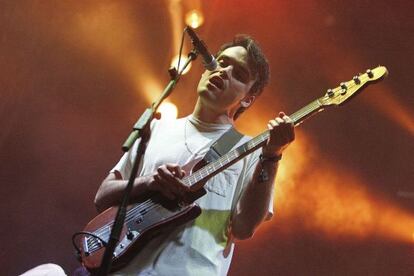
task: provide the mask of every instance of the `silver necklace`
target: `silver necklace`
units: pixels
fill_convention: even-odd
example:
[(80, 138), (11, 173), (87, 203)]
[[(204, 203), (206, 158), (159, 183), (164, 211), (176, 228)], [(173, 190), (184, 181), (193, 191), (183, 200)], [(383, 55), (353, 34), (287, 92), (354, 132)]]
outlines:
[(187, 142), (187, 126), (189, 119), (187, 116), (184, 127), (184, 143), (187, 150), (191, 155), (196, 155), (199, 153), (195, 153), (191, 151)]

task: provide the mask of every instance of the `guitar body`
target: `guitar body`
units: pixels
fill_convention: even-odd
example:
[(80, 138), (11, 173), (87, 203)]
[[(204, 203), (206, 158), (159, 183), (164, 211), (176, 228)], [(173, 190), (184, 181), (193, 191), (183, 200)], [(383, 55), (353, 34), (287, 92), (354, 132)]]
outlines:
[[(128, 206), (127, 213), (120, 240), (115, 250), (112, 264), (111, 271), (115, 271), (120, 269), (126, 265), (140, 250), (147, 242), (160, 233), (192, 220), (196, 218), (201, 213), (201, 209), (196, 203), (184, 204), (179, 204), (175, 201), (169, 201), (158, 195), (156, 195)], [(118, 207), (111, 207), (100, 214), (88, 223), (83, 231), (94, 235), (85, 234), (80, 240), (79, 245), (81, 252), (80, 256), (82, 264), (91, 272), (96, 272), (100, 265), (105, 250), (105, 246), (103, 242), (108, 242), (110, 233)], [(205, 193), (204, 189), (196, 196), (198, 197)], [(100, 239), (96, 238), (96, 234)]]

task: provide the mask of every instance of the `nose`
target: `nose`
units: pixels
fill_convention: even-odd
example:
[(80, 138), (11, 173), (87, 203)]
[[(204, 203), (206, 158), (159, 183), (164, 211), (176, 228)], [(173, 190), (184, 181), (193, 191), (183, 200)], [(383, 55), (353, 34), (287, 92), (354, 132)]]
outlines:
[(221, 78), (225, 79), (229, 79), (229, 77), (231, 74), (233, 69), (233, 65), (228, 65), (228, 66), (220, 68), (219, 74)]

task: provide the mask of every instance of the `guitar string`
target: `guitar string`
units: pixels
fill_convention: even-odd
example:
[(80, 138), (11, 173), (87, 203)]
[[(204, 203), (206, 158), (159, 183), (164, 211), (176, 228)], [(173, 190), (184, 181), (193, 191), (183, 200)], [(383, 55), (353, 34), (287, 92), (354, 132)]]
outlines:
[[(106, 240), (108, 231), (110, 228), (111, 230), (110, 226), (113, 225), (113, 221), (110, 222), (98, 229), (94, 231), (94, 235), (95, 234)], [(89, 245), (90, 243), (89, 249), (93, 251), (95, 248), (96, 250), (96, 246), (100, 247), (101, 245), (100, 241), (94, 238), (89, 238), (88, 241), (90, 241)], [(126, 220), (128, 221), (130, 216), (129, 213), (132, 209), (135, 209), (135, 207), (133, 208), (127, 212), (127, 218)], [(144, 205), (147, 206), (147, 204)]]
[[(134, 215), (148, 207), (152, 203), (151, 200), (152, 200), (151, 198), (141, 203), (127, 211), (126, 220), (127, 221), (129, 222), (132, 214)], [(95, 231), (96, 232), (100, 234), (102, 234), (107, 228), (112, 226), (114, 222), (113, 219), (112, 221), (103, 226)]]
[[(229, 162), (233, 161), (234, 159), (238, 157), (236, 150), (234, 150), (220, 158), (213, 163), (200, 170), (196, 173), (187, 178), (185, 182), (190, 182), (189, 185), (192, 182), (191, 179), (198, 181), (200, 180), (209, 174), (211, 169), (214, 172), (217, 168), (214, 165), (218, 163), (223, 166), (222, 162), (225, 158)], [(126, 221), (128, 224), (134, 216), (139, 213), (147, 207), (148, 211), (160, 206), (158, 206), (155, 204), (151, 204), (151, 198), (141, 204), (132, 208), (127, 212)], [(299, 117), (297, 118), (292, 118), (296, 121), (301, 118), (317, 110), (321, 106), (317, 99), (303, 108), (296, 112), (291, 115), (291, 117)], [(99, 234), (97, 235), (107, 234), (111, 224), (114, 222), (110, 222), (102, 227), (93, 232)], [(259, 138), (257, 144), (255, 138), (247, 143), (248, 149), (253, 148), (262, 142)], [(350, 89), (356, 85), (352, 83), (349, 86)], [(197, 180), (197, 179), (199, 174), (200, 178), (201, 179)], [(262, 134), (257, 137), (260, 138)], [(251, 145), (248, 144), (252, 141)], [(226, 162), (223, 163), (226, 164)]]
[[(221, 166), (228, 163), (226, 161), (230, 162), (234, 160), (234, 159), (238, 157), (236, 150), (234, 150), (223, 156), (210, 165), (207, 166), (198, 171), (191, 176), (193, 177), (188, 180), (193, 180), (198, 181), (202, 179), (206, 176), (210, 174), (210, 170), (215, 171), (218, 162)], [(320, 106), (318, 100), (315, 100), (302, 109), (290, 116), (297, 117), (301, 118), (303, 115), (307, 115), (317, 110)], [(268, 138), (268, 133), (265, 132), (247, 143), (247, 150), (253, 148)], [(189, 182), (195, 182), (191, 181)]]
[[(155, 208), (161, 207), (159, 204), (152, 202), (151, 203), (152, 199), (148, 199), (145, 203), (146, 204), (142, 203), (130, 209), (127, 213), (127, 217), (125, 221), (125, 223), (127, 223), (131, 222), (134, 217), (135, 219), (135, 215), (145, 209), (146, 209), (147, 213)], [(96, 230), (95, 231), (94, 233), (98, 234), (101, 238), (105, 239), (109, 233), (111, 224), (113, 224), (113, 220), (112, 222), (108, 223), (104, 226)], [(93, 240), (88, 244), (90, 244), (89, 248), (92, 250), (96, 249), (96, 247), (101, 247), (101, 246), (100, 242), (95, 239), (91, 239)], [(87, 240), (90, 241), (91, 237)], [(105, 235), (105, 237), (102, 236)]]
[[(150, 204), (151, 199), (147, 199), (147, 200), (141, 203), (127, 211), (127, 216), (126, 216), (127, 218), (129, 214), (132, 210), (132, 212), (138, 208), (143, 207), (143, 208), (148, 205), (149, 202)], [(112, 220), (103, 226), (95, 230), (94, 233), (100, 234), (102, 231), (100, 230), (104, 230), (108, 227), (112, 226), (112, 225), (114, 221)]]
[[(89, 249), (89, 252), (92, 253), (102, 248), (104, 246), (101, 243), (97, 242), (92, 242), (88, 249)], [(153, 209), (161, 207), (160, 205), (154, 205), (148, 210), (153, 210)], [(109, 231), (105, 231), (105, 232), (101, 234), (106, 236), (105, 237), (105, 238), (108, 237), (109, 233)], [(95, 241), (96, 241), (96, 239), (92, 240)]]
[[(97, 240), (95, 239), (93, 239), (93, 241), (88, 249), (89, 249), (90, 252), (93, 252), (103, 247), (104, 246), (100, 243), (95, 241)], [(111, 230), (109, 229), (108, 228), (106, 232), (105, 230), (102, 234), (101, 232), (101, 236), (105, 236), (102, 238), (108, 238), (109, 232), (108, 230)], [(153, 207), (149, 209), (154, 209), (154, 207)], [(155, 207), (157, 207), (156, 205)]]
[[(155, 204), (151, 204), (151, 198), (143, 203), (130, 209), (127, 213), (126, 223), (129, 223), (135, 216), (138, 213), (145, 209), (149, 211), (155, 208), (160, 207)], [(114, 222), (111, 222), (98, 229), (94, 232), (105, 239), (109, 232), (110, 226)], [(221, 166), (223, 162), (228, 161), (232, 161), (234, 156), (236, 159), (238, 156), (235, 150), (229, 153), (231, 154), (221, 156), (223, 157), (219, 158), (215, 164), (220, 163)], [(89, 247), (90, 251), (94, 251), (102, 247), (102, 246), (97, 239), (92, 239)], [(202, 179), (205, 175), (202, 173), (207, 173), (208, 175), (210, 169), (216, 170), (214, 163), (213, 166), (207, 168), (198, 173)], [(252, 140), (248, 146), (253, 147), (260, 143), (262, 139), (258, 139), (256, 140)], [(256, 138), (261, 138), (266, 135), (261, 134)], [(193, 178), (197, 180), (197, 175), (193, 175)]]
[[(311, 113), (316, 111), (320, 106), (317, 102), (315, 105), (304, 108), (303, 108), (290, 116), (293, 117), (293, 121), (297, 122), (298, 121), (305, 116), (310, 114)], [(299, 118), (294, 118), (294, 117), (298, 117)]]
[[(234, 160), (242, 154), (237, 153), (237, 149), (235, 149), (224, 155), (209, 165), (201, 169), (191, 176), (196, 181), (198, 181), (202, 179), (223, 166)], [(246, 144), (247, 150), (245, 147), (244, 151), (251, 150), (249, 149), (253, 148), (264, 141), (262, 137), (267, 135), (267, 133), (266, 132), (259, 135), (248, 142)], [(217, 169), (217, 167), (218, 163), (219, 165)]]
[[(200, 180), (207, 175), (204, 173), (208, 174), (211, 169), (216, 170), (214, 164), (220, 163), (218, 164), (223, 165), (222, 163), (226, 163), (225, 161), (229, 162), (233, 160), (239, 156), (236, 151), (233, 151), (223, 156), (216, 161), (213, 165), (202, 170), (198, 173)], [(147, 204), (141, 204), (131, 209), (127, 212), (127, 216), (126, 223), (130, 222), (133, 217), (139, 212), (140, 212), (146, 208), (148, 209), (148, 211), (159, 206), (154, 205), (151, 206), (151, 202), (144, 202)], [(112, 222), (100, 228), (94, 232), (101, 236), (108, 234), (108, 231)], [(267, 132), (258, 136), (259, 139), (249, 141), (248, 144), (249, 147), (253, 147), (262, 142), (262, 136), (266, 136)], [(96, 249), (96, 246), (100, 246), (99, 242), (93, 243), (96, 239), (92, 239), (91, 250)], [(193, 179), (197, 180), (197, 175), (193, 175)]]
[[(159, 207), (155, 204), (151, 204), (151, 199), (148, 199), (148, 200), (134, 207), (127, 211), (126, 222), (127, 223), (131, 222), (131, 221), (135, 216), (136, 214), (142, 212), (146, 208), (148, 212), (149, 211), (157, 207)], [(94, 233), (100, 236), (108, 234), (111, 225), (113, 225), (113, 220), (105, 225), (95, 230)], [(89, 238), (88, 241), (93, 240), (89, 243), (93, 246), (94, 242), (99, 245), (99, 242), (95, 239)]]
[[(126, 219), (126, 223), (129, 223), (135, 216), (138, 213), (145, 209), (149, 211), (153, 209), (154, 208), (159, 207), (155, 204), (151, 204), (151, 199), (150, 199), (145, 202), (141, 204), (130, 209), (127, 213)], [(95, 233), (101, 237), (108, 234), (110, 227), (113, 223), (113, 221), (108, 223), (100, 228), (94, 231), (94, 233)], [(99, 242), (92, 238), (90, 250), (91, 248), (92, 250), (96, 248), (96, 246), (100, 246)], [(223, 156), (225, 157), (221, 158), (219, 162), (224, 161), (224, 159), (228, 158), (230, 156)], [(193, 174), (193, 178), (197, 181), (197, 175)], [(201, 172), (201, 174), (201, 179), (204, 177)], [(201, 171), (204, 172), (207, 170), (203, 170), (205, 171)]]
[[(217, 159), (217, 160), (201, 169), (192, 175), (190, 180), (193, 179), (196, 181), (198, 181), (202, 179), (206, 176), (207, 176), (229, 162), (233, 161), (236, 158), (240, 156), (241, 155), (237, 153), (237, 149), (235, 149)], [(218, 163), (219, 165), (217, 169), (217, 167)], [(251, 142), (250, 140), (248, 143)], [(190, 181), (193, 182), (195, 181)]]
[[(200, 180), (209, 174), (211, 170), (215, 171), (216, 169), (215, 165), (219, 163), (222, 167), (226, 162), (230, 162), (234, 160), (233, 158), (237, 158), (238, 156), (235, 150), (221, 157), (209, 166), (207, 166), (191, 176), (196, 181)], [(151, 198), (141, 204), (132, 208), (127, 212), (126, 223), (132, 222), (130, 221), (134, 218), (137, 213), (139, 213), (146, 208), (150, 211), (158, 206), (155, 204), (151, 204)], [(312, 112), (319, 107), (318, 101), (315, 101), (292, 115), (291, 116), (293, 117), (297, 115), (301, 116)], [(114, 222), (111, 222), (96, 230), (94, 233), (96, 233), (100, 236), (108, 234), (110, 226)], [(248, 149), (256, 146), (261, 142), (263, 134), (262, 134), (247, 143)], [(99, 246), (99, 241), (94, 244)], [(94, 247), (92, 243), (91, 248)], [(93, 239), (94, 242), (97, 239)], [(190, 178), (187, 179), (190, 180)]]
[[(214, 171), (217, 169), (215, 165), (219, 164), (222, 166), (227, 163), (232, 161), (239, 156), (235, 149), (227, 154), (221, 157), (210, 165), (202, 169), (195, 174), (193, 174), (191, 178), (187, 178), (190, 183), (192, 178), (196, 181), (200, 180), (209, 174), (211, 170)], [(152, 203), (150, 199), (141, 204), (130, 209), (127, 213), (126, 219), (126, 223), (128, 223), (134, 218), (137, 213), (139, 213), (146, 208), (150, 211), (158, 206)], [(302, 115), (311, 113), (321, 106), (319, 104), (316, 99), (316, 101), (312, 102), (307, 106), (301, 109), (297, 112), (291, 115), (293, 117), (297, 116), (302, 117)], [(247, 143), (247, 149), (253, 148), (262, 142), (263, 142), (262, 136), (268, 136), (264, 133), (253, 139)], [(101, 235), (106, 234), (109, 232), (108, 230), (113, 222), (111, 222), (98, 229), (94, 232), (101, 236)]]
[[(154, 202), (151, 202), (152, 199), (148, 199), (145, 204), (141, 204), (130, 209), (127, 213), (125, 223), (129, 223), (134, 218), (136, 214), (144, 209), (146, 209), (149, 211), (159, 206), (156, 205), (158, 204), (150, 204)], [(111, 222), (93, 232), (94, 234), (98, 234), (102, 239), (107, 240), (104, 238), (107, 238), (111, 228), (109, 227), (113, 224), (113, 220)], [(93, 240), (92, 238), (91, 246), (89, 247), (93, 252), (95, 248), (96, 250), (96, 246), (101, 247), (100, 241), (99, 243), (95, 237)], [(102, 236), (105, 235), (105, 237)], [(143, 205), (145, 206), (140, 206)]]
[[(127, 211), (126, 219), (129, 223), (131, 216), (131, 214), (136, 214), (136, 211), (141, 211), (147, 207), (148, 207), (151, 202), (151, 199), (147, 199), (147, 200), (141, 203)], [(112, 226), (114, 222), (113, 220), (109, 222), (101, 227), (97, 229), (93, 232), (94, 234), (101, 235), (106, 232), (106, 230)]]
[[(153, 202), (145, 202), (145, 204), (141, 204), (129, 210), (127, 213), (126, 223), (129, 223), (134, 218), (136, 214), (144, 210), (144, 208), (148, 212), (156, 208), (162, 207), (156, 204), (150, 204)], [(88, 248), (91, 253), (102, 248), (102, 244), (96, 239), (89, 238), (87, 241), (88, 243)], [(102, 227), (95, 232), (104, 239), (107, 239), (110, 229), (110, 222), (106, 226)], [(218, 163), (222, 164), (221, 162), (226, 160), (231, 161), (233, 157), (237, 157), (236, 152), (233, 152), (234, 156), (228, 155), (220, 159)], [(247, 146), (253, 147), (262, 142), (261, 139), (257, 139), (257, 141), (253, 141)], [(200, 179), (204, 177), (203, 172), (200, 175)], [(213, 168), (208, 168), (215, 170), (214, 166)], [(266, 136), (265, 134), (261, 136)], [(197, 177), (194, 178), (197, 180)], [(208, 170), (204, 170), (208, 172)], [(260, 138), (262, 137), (257, 137)]]
[[(144, 205), (152, 202), (148, 202), (150, 199), (145, 202), (144, 202), (139, 205), (134, 207), (127, 212), (127, 217), (129, 214), (129, 218), (132, 215), (136, 214), (136, 213), (141, 211), (148, 205)], [(94, 233), (103, 234), (110, 225), (114, 223), (112, 222), (107, 223), (107, 224), (96, 230), (95, 231)], [(196, 175), (192, 175), (184, 179), (184, 182), (190, 182), (191, 184), (190, 177), (191, 177), (196, 179)], [(127, 221), (130, 222), (130, 220)]]
[(320, 107), (319, 102), (316, 100), (309, 104), (291, 115), (291, 117), (294, 117), (296, 116), (303, 117), (301, 116), (306, 115), (314, 111), (318, 108)]

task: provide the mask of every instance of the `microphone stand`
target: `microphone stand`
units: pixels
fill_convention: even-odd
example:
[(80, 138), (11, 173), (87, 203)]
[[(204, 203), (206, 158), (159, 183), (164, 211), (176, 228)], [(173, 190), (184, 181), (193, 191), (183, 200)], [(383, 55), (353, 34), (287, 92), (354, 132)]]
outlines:
[(147, 108), (135, 124), (131, 133), (122, 146), (122, 151), (127, 152), (138, 138), (141, 138), (138, 145), (136, 157), (134, 159), (130, 177), (129, 178), (128, 183), (124, 191), (121, 203), (118, 209), (111, 232), (97, 275), (102, 276), (108, 275), (112, 264), (112, 257), (116, 257), (116, 246), (119, 241), (123, 227), (126, 215), (126, 209), (128, 204), (134, 181), (136, 177), (141, 157), (144, 155), (147, 143), (150, 137), (150, 124), (153, 118), (159, 119), (161, 117), (157, 115), (157, 109), (164, 99), (165, 99), (169, 96), (181, 77), (182, 73), (191, 62), (197, 58), (198, 52), (194, 49), (188, 54), (188, 58), (184, 65), (182, 70), (179, 72), (173, 68), (169, 70), (171, 79), (158, 99), (152, 103), (151, 107)]

